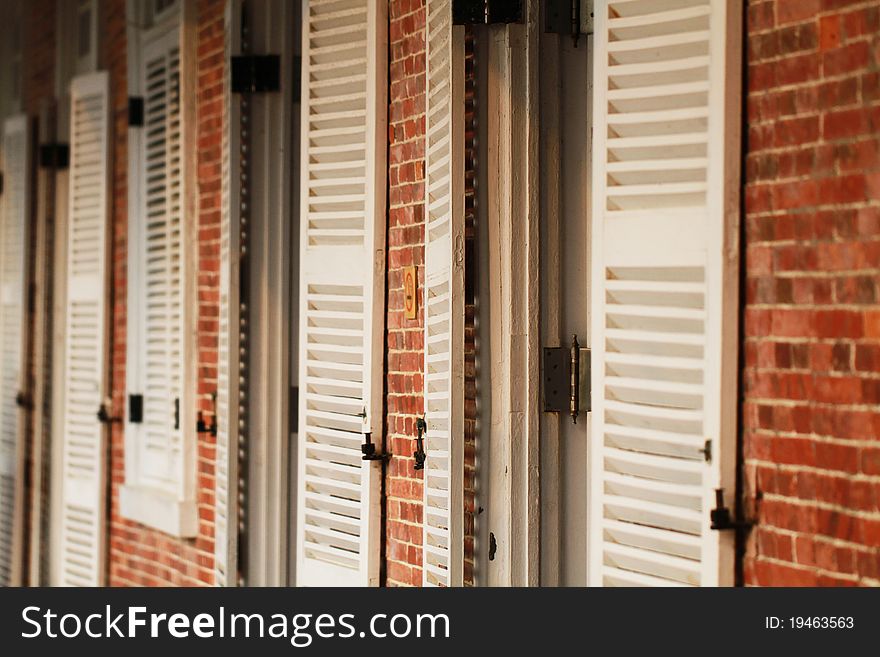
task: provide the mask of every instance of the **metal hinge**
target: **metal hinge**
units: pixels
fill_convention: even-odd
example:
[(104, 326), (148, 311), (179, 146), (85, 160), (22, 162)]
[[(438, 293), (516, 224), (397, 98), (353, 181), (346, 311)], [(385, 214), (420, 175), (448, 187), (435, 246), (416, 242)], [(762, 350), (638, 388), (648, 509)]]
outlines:
[(301, 100), (302, 67), (302, 56), (295, 56), (294, 59), (293, 78), (292, 102), (300, 102)]
[(143, 423), (143, 394), (128, 394), (129, 407), (128, 420), (131, 423)]
[(543, 395), (545, 412), (564, 412), (569, 414), (575, 424), (579, 414), (591, 411), (591, 350), (581, 347), (575, 333), (569, 347), (545, 347), (543, 354)]
[(128, 123), (129, 127), (142, 127), (144, 124), (144, 97), (128, 97)]
[(230, 58), (231, 84), (232, 93), (247, 93), (276, 92), (280, 91), (280, 57), (276, 53), (266, 55), (235, 55)]
[(289, 389), (289, 430), (292, 434), (298, 432), (299, 407), (298, 409), (299, 401), (299, 390), (298, 386), (291, 386)]
[(59, 143), (58, 142), (44, 144), (39, 147), (39, 165), (44, 168), (61, 169), (66, 169), (69, 165), (69, 145), (65, 143)]
[(3, 192), (4, 182), (4, 177), (2, 172), (0, 172), (0, 194), (1, 196)]
[(524, 19), (523, 4), (522, 0), (453, 0), (452, 11), (453, 24), (462, 25), (495, 24), (522, 23)]
[(545, 4), (545, 32), (571, 36), (575, 47), (577, 47), (580, 36), (593, 33), (593, 24), (594, 0), (547, 0)]

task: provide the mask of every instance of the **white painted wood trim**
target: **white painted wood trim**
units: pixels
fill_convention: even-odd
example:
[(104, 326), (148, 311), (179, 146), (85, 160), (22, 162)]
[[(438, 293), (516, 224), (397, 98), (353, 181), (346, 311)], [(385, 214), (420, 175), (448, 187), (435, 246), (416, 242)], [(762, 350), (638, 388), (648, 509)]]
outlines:
[(119, 489), (119, 505), (120, 515), (173, 536), (184, 537), (195, 537), (198, 532), (198, 511), (195, 502), (182, 500), (177, 496), (160, 489), (152, 489), (141, 486), (122, 485)]
[(291, 319), (292, 254), (289, 247), (291, 232), (299, 227), (291, 211), (293, 193), (292, 134), (298, 127), (293, 121), (292, 98), (294, 22), (298, 7), (285, 0), (272, 0), (251, 4), (251, 52), (281, 54), (281, 93), (250, 94), (250, 201), (249, 323), (250, 331), (248, 350), (250, 357), (249, 378), (247, 523), (248, 559), (246, 583), (255, 586), (282, 586), (288, 583), (289, 530), (293, 508), (290, 498), (289, 466), (290, 434), (290, 350), (296, 346), (290, 341)]
[(539, 286), (539, 131), (531, 118), (538, 115), (538, 59), (539, 3), (532, 0), (526, 3), (526, 24), (490, 27), (489, 132), (489, 215), (490, 263), (492, 336), (491, 347), (492, 423), (489, 436), (492, 459), (490, 463), (489, 525), (496, 542), (495, 558), (489, 564), (489, 586), (537, 586), (540, 568), (540, 492), (539, 469), (540, 399)]
[[(724, 121), (718, 132), (724, 136), (710, 144), (710, 161), (717, 157), (718, 167), (709, 169), (709, 188), (719, 190), (709, 196), (709, 217), (718, 217), (720, 221), (712, 224), (713, 242), (719, 245), (720, 253), (712, 260), (713, 268), (709, 275), (714, 287), (707, 291), (720, 302), (714, 329), (718, 336), (717, 354), (719, 387), (717, 395), (718, 409), (713, 415), (714, 426), (709, 426), (714, 446), (713, 463), (717, 464), (717, 487), (725, 489), (725, 504), (731, 509), (735, 509), (738, 428), (739, 324), (740, 239), (741, 142), (742, 116), (743, 0), (713, 0), (712, 10), (722, 12), (717, 24), (718, 38), (712, 40), (711, 47), (725, 47), (720, 57), (713, 57), (713, 65), (718, 67), (717, 76), (725, 82), (710, 89), (710, 120)], [(712, 578), (718, 586), (734, 586), (735, 562), (735, 532), (718, 532), (718, 558)], [(714, 497), (709, 490), (704, 504), (714, 505)]]
[[(544, 34), (542, 38), (541, 111), (542, 230), (541, 273), (542, 312), (541, 317), (542, 347), (564, 346), (561, 324), (561, 315), (563, 303), (561, 249), (561, 199), (560, 178), (561, 156), (561, 69), (559, 41), (568, 35)], [(542, 498), (541, 519), (541, 565), (540, 582), (542, 586), (557, 586), (560, 580), (563, 514), (562, 509), (562, 451), (560, 441), (563, 434), (561, 424), (566, 418), (557, 413), (541, 413), (541, 494)]]

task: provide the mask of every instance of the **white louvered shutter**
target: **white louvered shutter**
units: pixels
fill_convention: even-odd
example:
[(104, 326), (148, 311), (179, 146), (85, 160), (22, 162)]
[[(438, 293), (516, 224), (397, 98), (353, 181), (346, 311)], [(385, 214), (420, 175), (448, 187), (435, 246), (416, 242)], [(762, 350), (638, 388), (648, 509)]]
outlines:
[(16, 401), (17, 394), (22, 388), (23, 335), (26, 255), (28, 246), (29, 181), (30, 159), (28, 117), (22, 115), (7, 119), (3, 127), (4, 184), (0, 230), (0, 585), (11, 584), (15, 513), (15, 494), (20, 487), (16, 481), (19, 457), (20, 414)]
[(592, 239), (594, 292), (592, 306), (593, 391), (590, 552), (590, 580), (593, 585), (720, 585), (732, 580), (731, 535), (710, 529), (709, 511), (714, 505), (714, 488), (724, 487), (732, 505), (736, 390), (736, 248), (738, 161), (739, 8), (726, 0), (606, 0), (596, 4)]
[(451, 1), (427, 2), (426, 59), (426, 109), (425, 290), (424, 399), (426, 424), (423, 499), (423, 584), (427, 586), (461, 585), (463, 562), (463, 487), (464, 309), (463, 247), (464, 237), (463, 28), (452, 26)]
[[(230, 143), (230, 128), (233, 124), (233, 105), (230, 94), (229, 67), (225, 79), (226, 116), (221, 145), (220, 286), (216, 419), (217, 424), (216, 449), (215, 536), (215, 586), (234, 586), (238, 585), (236, 555), (237, 541), (237, 524), (238, 434), (237, 430), (238, 378), (238, 327), (232, 318), (238, 315), (233, 311), (238, 302), (238, 295), (234, 285), (238, 268), (233, 269), (233, 249), (239, 245), (232, 224), (232, 155)], [(231, 51), (231, 35), (240, 29), (234, 18), (236, 3), (228, 3), (226, 13), (226, 53)]]
[(59, 560), (60, 584), (74, 586), (97, 586), (102, 584), (104, 552), (104, 515), (105, 453), (103, 428), (97, 417), (105, 387), (106, 318), (108, 139), (108, 74), (102, 72), (76, 77), (71, 83), (71, 151), (67, 248), (67, 268), (66, 329), (62, 450), (61, 556)]
[(303, 32), (302, 158), (299, 322), (299, 382), (297, 558), (297, 584), (377, 586), (379, 570), (379, 505), (380, 463), (361, 460), (361, 445), (367, 432), (382, 451), (384, 272), (387, 19), (385, 3), (362, 0), (304, 2)]
[(143, 199), (144, 241), (142, 245), (144, 307), (142, 372), (143, 414), (137, 459), (142, 484), (178, 491), (182, 477), (181, 413), (183, 369), (182, 356), (183, 334), (182, 225), (182, 176), (179, 30), (174, 29), (144, 46), (142, 62), (144, 109), (143, 146), (144, 150), (142, 191)]

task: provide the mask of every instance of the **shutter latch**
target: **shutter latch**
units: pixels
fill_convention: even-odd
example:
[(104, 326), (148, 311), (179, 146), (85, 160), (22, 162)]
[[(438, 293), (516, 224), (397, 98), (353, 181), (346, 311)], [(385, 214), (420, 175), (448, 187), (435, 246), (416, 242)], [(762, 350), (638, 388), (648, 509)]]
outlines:
[(426, 459), (426, 453), (424, 447), (424, 441), (423, 436), (427, 434), (427, 424), (425, 418), (423, 417), (417, 419), (417, 437), (416, 450), (413, 455), (415, 461), (414, 470), (423, 470)]
[[(362, 460), (367, 461), (380, 461), (387, 462), (391, 457), (390, 453), (376, 452), (376, 445), (372, 442), (371, 431), (363, 431), (364, 442), (361, 446), (362, 455)], [(367, 414), (365, 407), (359, 415), (364, 422), (364, 427), (368, 428), (367, 419)]]
[(107, 407), (111, 405), (108, 399), (100, 404), (99, 408), (96, 415), (99, 422), (105, 424), (118, 423), (122, 423), (122, 418), (118, 416), (111, 416)]
[(563, 412), (568, 414), (576, 424), (579, 413), (591, 412), (591, 350), (580, 347), (576, 333), (572, 338), (570, 347), (545, 347), (543, 351), (543, 395), (545, 412)]
[(15, 399), (16, 405), (21, 408), (31, 410), (29, 409), (33, 409), (33, 402), (31, 398), (27, 393), (23, 392), (18, 392)]
[(751, 528), (754, 524), (753, 522), (744, 520), (734, 520), (730, 511), (724, 504), (724, 497), (722, 488), (715, 489), (716, 507), (710, 511), (711, 526), (709, 527), (713, 530), (738, 530), (742, 529), (747, 530)]
[(362, 460), (367, 461), (380, 461), (387, 462), (391, 457), (391, 453), (377, 453), (375, 444), (372, 441), (370, 432), (364, 432), (364, 442), (361, 446), (362, 455)]
[(217, 437), (217, 393), (215, 390), (212, 395), (213, 412), (211, 425), (209, 425), (205, 422), (203, 412), (198, 410), (197, 414), (197, 425), (196, 429), (197, 433), (209, 433), (213, 436)]

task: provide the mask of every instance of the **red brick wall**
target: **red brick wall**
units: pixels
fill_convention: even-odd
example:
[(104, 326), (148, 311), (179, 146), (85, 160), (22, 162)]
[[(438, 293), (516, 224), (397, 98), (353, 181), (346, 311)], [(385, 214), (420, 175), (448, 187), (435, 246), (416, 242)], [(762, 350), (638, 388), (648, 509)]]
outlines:
[[(198, 216), (185, 219), (199, 223), (198, 319), (199, 333), (199, 359), (198, 390), (201, 409), (211, 411), (210, 394), (216, 386), (217, 296), (219, 257), (220, 142), (222, 129), (223, 27), (224, 0), (198, 0), (198, 61), (197, 118)], [(214, 442), (210, 434), (200, 434), (198, 441), (198, 505), (200, 522), (198, 536), (190, 540), (177, 539), (122, 518), (119, 513), (118, 488), (124, 481), (124, 439), (122, 426), (114, 423), (111, 442), (111, 501), (109, 579), (111, 585), (187, 586), (213, 584), (213, 562)], [(127, 110), (125, 0), (107, 0), (102, 32), (105, 36), (105, 64), (110, 71), (114, 110), (113, 293), (112, 383), (114, 407), (117, 416), (125, 411), (125, 358), (127, 243)]]
[[(386, 393), (387, 421), (386, 447), (394, 455), (388, 463), (385, 483), (386, 501), (386, 583), (390, 586), (422, 585), (422, 473), (413, 469), (417, 417), (423, 414), (423, 375), (424, 193), (425, 81), (425, 0), (392, 0), (389, 4), (389, 141), (389, 169), (387, 282), (388, 290), (387, 325), (387, 389)], [(404, 316), (403, 267), (416, 265), (418, 274), (418, 318), (408, 321)]]
[(747, 584), (796, 585), (880, 584), (880, 288), (880, 8), (876, 0), (774, 0), (748, 3), (748, 151), (746, 165), (746, 275), (744, 413), (744, 443), (748, 502), (755, 505), (759, 523), (748, 541), (745, 574)]

